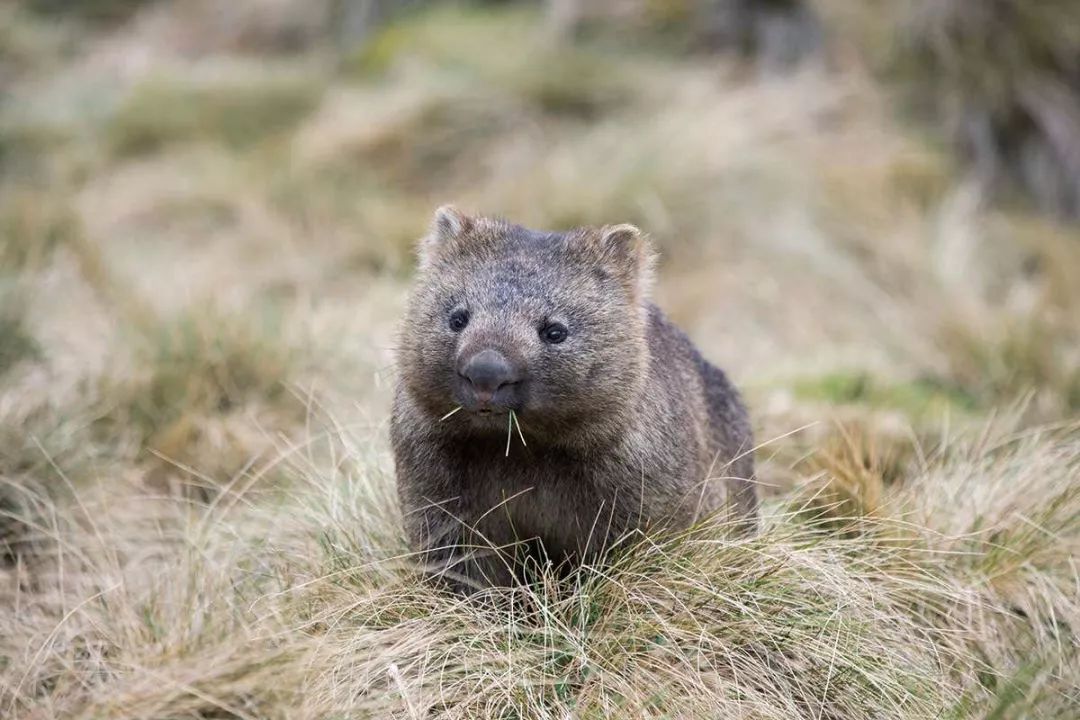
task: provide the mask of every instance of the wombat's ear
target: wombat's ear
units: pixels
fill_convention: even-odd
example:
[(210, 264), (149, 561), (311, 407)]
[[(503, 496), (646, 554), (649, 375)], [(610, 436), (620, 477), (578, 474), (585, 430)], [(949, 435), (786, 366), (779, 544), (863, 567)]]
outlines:
[(473, 220), (450, 205), (443, 205), (437, 209), (432, 220), (429, 232), (422, 240), (419, 247), (419, 253), (421, 264), (426, 264), (432, 260), (440, 250), (468, 232), (473, 227)]
[(647, 297), (651, 291), (656, 253), (647, 235), (631, 223), (601, 227), (599, 244), (602, 258), (607, 266), (624, 282), (635, 298), (641, 299)]

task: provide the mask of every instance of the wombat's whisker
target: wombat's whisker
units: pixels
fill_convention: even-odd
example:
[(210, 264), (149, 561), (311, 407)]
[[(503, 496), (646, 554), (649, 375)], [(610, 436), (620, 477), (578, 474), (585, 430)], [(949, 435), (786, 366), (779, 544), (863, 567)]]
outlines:
[(459, 406), (449, 412), (445, 415), (441, 417), (439, 421), (441, 422), (447, 419), (462, 409), (463, 409), (463, 406)]
[(510, 417), (512, 418), (513, 422), (517, 429), (518, 433), (523, 445), (527, 447), (527, 444), (522, 432), (519, 420), (517, 419), (516, 414), (513, 410), (510, 410)]

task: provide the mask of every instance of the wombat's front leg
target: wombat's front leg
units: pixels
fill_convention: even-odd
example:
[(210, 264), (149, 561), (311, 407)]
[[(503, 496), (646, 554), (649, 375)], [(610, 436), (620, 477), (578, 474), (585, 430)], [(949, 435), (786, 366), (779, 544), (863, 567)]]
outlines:
[(425, 498), (416, 504), (405, 502), (405, 524), (411, 546), (417, 553), (422, 570), (427, 578), (461, 593), (469, 594), (491, 586), (503, 586), (511, 584), (513, 574), (506, 558), (471, 527), (469, 514), (457, 499), (435, 502)]

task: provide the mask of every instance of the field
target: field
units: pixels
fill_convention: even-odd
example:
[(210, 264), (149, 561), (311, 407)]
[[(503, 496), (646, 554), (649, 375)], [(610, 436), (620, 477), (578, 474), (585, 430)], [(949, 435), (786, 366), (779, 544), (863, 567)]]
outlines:
[[(352, 48), (318, 38), (308, 17), (283, 0), (280, 14), (215, 13), (202, 1), (152, 3), (121, 24), (45, 15), (11, 2), (0, 9), (0, 717), (37, 718), (1077, 718), (1080, 699), (1080, 227), (1018, 197), (990, 195), (932, 122), (913, 112), (867, 53), (829, 38), (826, 56), (774, 73), (728, 55), (686, 52), (668, 37), (641, 40), (618, 32), (558, 41), (536, 8), (512, 4), (415, 7)], [(650, 233), (662, 254), (656, 300), (743, 389), (754, 420), (765, 517), (760, 535), (733, 540), (704, 527), (613, 551), (607, 563), (468, 602), (420, 583), (402, 535), (387, 434), (395, 337), (419, 239), (438, 205), (445, 203), (543, 228), (632, 221)], [(830, 23), (867, 22), (830, 1)]]

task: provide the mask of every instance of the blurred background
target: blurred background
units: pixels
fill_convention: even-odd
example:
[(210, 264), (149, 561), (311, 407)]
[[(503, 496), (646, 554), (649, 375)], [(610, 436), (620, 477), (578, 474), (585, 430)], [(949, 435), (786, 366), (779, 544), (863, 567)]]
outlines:
[(1080, 405), (1080, 6), (1072, 1), (664, 0), (428, 3), (421, 0), (25, 0), (0, 6), (0, 476), (57, 495), (82, 482), (107, 476), (115, 486), (211, 496), (225, 483), (253, 472), (271, 473), (282, 446), (311, 434), (312, 417), (330, 417), (372, 439), (374, 463), (383, 467), (395, 328), (413, 265), (412, 246), (441, 202), (543, 228), (632, 221), (651, 233), (663, 254), (657, 300), (746, 391), (758, 430), (764, 481), (782, 490), (804, 469), (809, 452), (836, 442), (835, 419), (875, 440), (855, 451), (886, 478), (900, 473), (916, 446), (1004, 412), (1022, 426), (1075, 418)]

